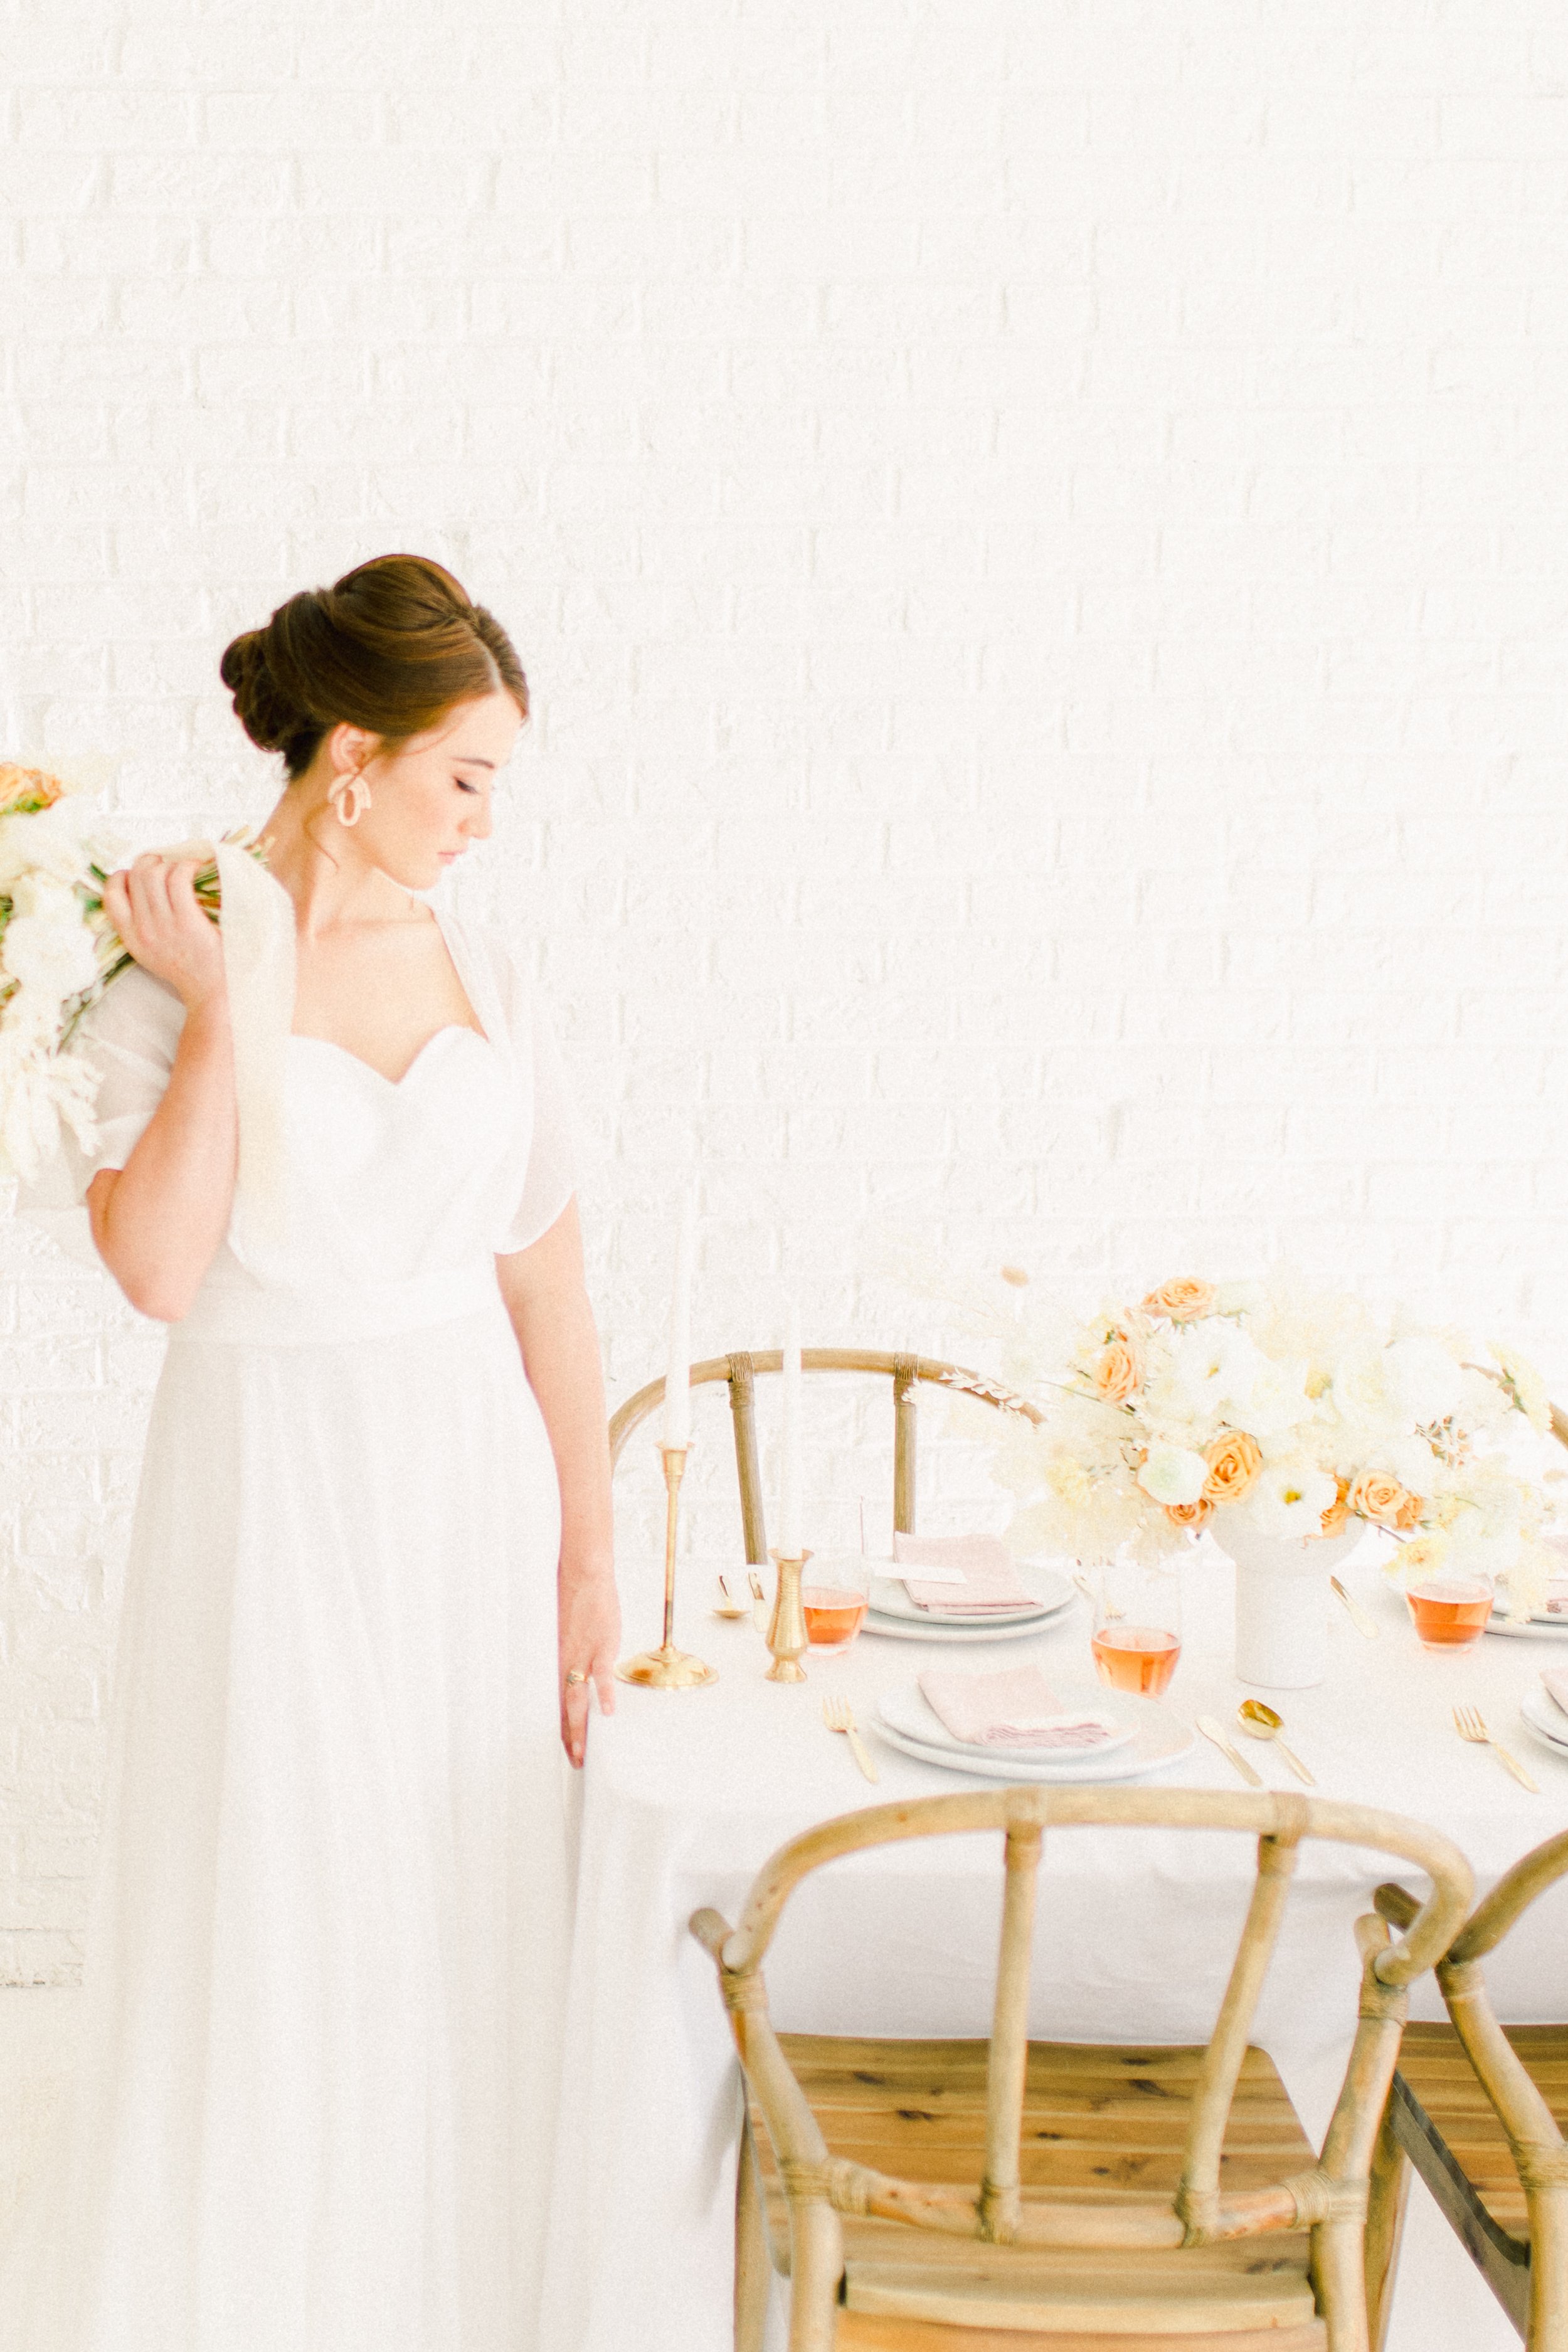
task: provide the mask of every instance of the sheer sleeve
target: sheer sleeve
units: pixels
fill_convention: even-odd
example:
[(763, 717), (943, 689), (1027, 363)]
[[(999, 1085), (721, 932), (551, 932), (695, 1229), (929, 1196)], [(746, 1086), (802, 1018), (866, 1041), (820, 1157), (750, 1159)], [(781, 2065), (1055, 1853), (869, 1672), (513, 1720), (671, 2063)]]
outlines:
[(565, 1209), (575, 1190), (575, 1121), (566, 1080), (549, 1017), (530, 982), (497, 935), (489, 938), (488, 974), (499, 1000), (491, 999), (507, 1037), (516, 1085), (522, 1093), (524, 1116), (519, 1125), (527, 1140), (526, 1160), (520, 1154), (504, 1222), (494, 1244), (498, 1255), (523, 1251), (548, 1232)]
[(122, 1168), (152, 1118), (168, 1085), (184, 1019), (184, 1008), (172, 991), (136, 966), (113, 982), (102, 999), (83, 1020), (73, 1048), (100, 1074), (95, 1108), (99, 1134), (95, 1148), (87, 1152), (66, 1132), (55, 1155), (32, 1183), (19, 1187), (17, 1206), (23, 1213), (65, 1211), (80, 1206), (94, 1176), (102, 1170)]

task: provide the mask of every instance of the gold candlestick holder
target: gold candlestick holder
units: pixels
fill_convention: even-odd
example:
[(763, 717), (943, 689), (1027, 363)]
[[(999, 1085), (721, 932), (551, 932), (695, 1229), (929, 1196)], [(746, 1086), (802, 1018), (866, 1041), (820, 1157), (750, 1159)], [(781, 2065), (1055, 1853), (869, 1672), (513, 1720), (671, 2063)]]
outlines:
[(775, 1661), (764, 1678), (782, 1684), (799, 1684), (807, 1678), (798, 1661), (809, 1644), (801, 1594), (802, 1570), (812, 1554), (805, 1549), (797, 1556), (788, 1557), (772, 1551), (777, 1572), (775, 1601), (765, 1641)]
[(658, 1648), (634, 1656), (616, 1665), (616, 1678), (632, 1685), (664, 1689), (681, 1689), (706, 1685), (718, 1680), (717, 1671), (695, 1655), (677, 1649), (673, 1641), (674, 1603), (679, 1491), (685, 1470), (689, 1447), (659, 1444), (667, 1492), (663, 1639)]

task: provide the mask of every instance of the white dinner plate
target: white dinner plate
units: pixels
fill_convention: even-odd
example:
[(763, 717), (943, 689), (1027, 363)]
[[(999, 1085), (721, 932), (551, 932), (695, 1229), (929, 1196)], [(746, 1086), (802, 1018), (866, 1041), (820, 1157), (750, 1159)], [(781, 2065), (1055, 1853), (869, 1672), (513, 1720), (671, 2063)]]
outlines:
[[(872, 1576), (872, 1591), (868, 1596), (877, 1615), (908, 1618), (918, 1625), (973, 1625), (975, 1618), (942, 1609), (924, 1609), (910, 1599), (900, 1576)], [(1029, 1582), (1036, 1587), (1031, 1598), (1012, 1609), (987, 1609), (986, 1625), (1022, 1625), (1026, 1619), (1054, 1615), (1072, 1599), (1072, 1586), (1053, 1569), (1036, 1569)]]
[[(987, 1612), (984, 1621), (987, 1625), (1004, 1626), (1037, 1622), (1068, 1605), (1076, 1596), (1068, 1580), (1049, 1570), (1036, 1570), (1031, 1580), (1037, 1588), (1036, 1596), (1015, 1609)], [(869, 1597), (871, 1608), (879, 1616), (897, 1618), (929, 1626), (936, 1623), (947, 1628), (957, 1623), (972, 1629), (977, 1622), (973, 1617), (948, 1616), (921, 1608), (910, 1596), (902, 1579), (877, 1577), (872, 1581)]]
[(1568, 1717), (1539, 1684), (1529, 1686), (1521, 1701), (1521, 1713), (1526, 1724), (1544, 1745), (1553, 1749), (1563, 1760), (1568, 1761)]
[(1487, 1633), (1516, 1638), (1542, 1639), (1559, 1642), (1568, 1641), (1568, 1616), (1558, 1615), (1551, 1618), (1533, 1616), (1522, 1622), (1510, 1622), (1504, 1612), (1495, 1612), (1484, 1629)]
[(996, 1642), (1034, 1636), (1053, 1631), (1066, 1613), (1061, 1609), (1017, 1622), (927, 1620), (917, 1622), (868, 1611), (861, 1633), (908, 1641), (923, 1641), (937, 1646)]
[(1098, 1683), (1089, 1689), (1078, 1687), (1060, 1702), (1064, 1712), (1078, 1708), (1107, 1717), (1117, 1727), (1091, 1749), (1008, 1748), (1005, 1751), (963, 1741), (947, 1730), (914, 1680), (883, 1693), (877, 1702), (877, 1716), (904, 1736), (924, 1746), (972, 1759), (977, 1756), (988, 1761), (1003, 1754), (1042, 1764), (1079, 1763), (1108, 1754), (1136, 1738), (1138, 1724), (1120, 1703), (1121, 1694), (1108, 1695)]
[(1133, 1740), (1110, 1751), (1078, 1752), (1067, 1762), (1026, 1763), (1016, 1756), (952, 1752), (911, 1738), (874, 1714), (871, 1726), (890, 1747), (922, 1762), (962, 1774), (1016, 1782), (1092, 1782), (1128, 1779), (1164, 1768), (1187, 1756), (1196, 1745), (1195, 1734), (1162, 1701), (1118, 1692), (1115, 1696), (1117, 1711), (1129, 1713), (1137, 1723)]

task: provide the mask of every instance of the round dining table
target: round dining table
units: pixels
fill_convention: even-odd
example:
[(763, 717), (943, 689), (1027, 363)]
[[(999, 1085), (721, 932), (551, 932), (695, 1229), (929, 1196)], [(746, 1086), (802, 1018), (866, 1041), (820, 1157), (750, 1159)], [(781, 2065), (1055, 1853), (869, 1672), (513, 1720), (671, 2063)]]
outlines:
[[(579, 1781), (577, 1904), (543, 2343), (556, 2352), (731, 2352), (734, 2189), (741, 2116), (739, 2072), (711, 1963), (687, 1931), (691, 1912), (710, 1904), (732, 1919), (754, 1874), (777, 1845), (815, 1822), (868, 1804), (984, 1784), (892, 1748), (876, 1731), (878, 1700), (939, 1660), (976, 1672), (1029, 1661), (1079, 1694), (1089, 1668), (1089, 1610), (1077, 1598), (1026, 1638), (970, 1643), (861, 1635), (840, 1654), (806, 1656), (804, 1685), (769, 1683), (766, 1644), (751, 1620), (717, 1618), (712, 1574), (685, 1571), (676, 1637), (718, 1669), (711, 1685), (677, 1692), (620, 1687), (613, 1717), (595, 1718)], [(1234, 1677), (1229, 1564), (1205, 1544), (1183, 1565), (1184, 1648), (1164, 1704), (1182, 1727), (1207, 1713), (1231, 1728), (1244, 1696), (1268, 1697), (1322, 1795), (1393, 1810), (1442, 1829), (1470, 1859), (1480, 1894), (1528, 1849), (1568, 1824), (1568, 1748), (1554, 1753), (1525, 1725), (1519, 1706), (1545, 1667), (1568, 1666), (1568, 1637), (1487, 1634), (1468, 1652), (1439, 1656), (1418, 1646), (1402, 1597), (1359, 1555), (1340, 1570), (1376, 1634), (1331, 1604), (1328, 1675), (1316, 1688), (1251, 1693)], [(1091, 1827), (1047, 1832), (1039, 1892), (1030, 2011), (1033, 2037), (1070, 2042), (1192, 2043), (1208, 2039), (1253, 1883), (1255, 1843), (1240, 1833)], [(847, 1857), (809, 1877), (790, 1901), (765, 1970), (779, 2029), (826, 2034), (983, 2037), (988, 2032), (1000, 1917), (1001, 1839), (972, 1835), (914, 1842)], [(1397, 1863), (1373, 1852), (1307, 1843), (1254, 2026), (1315, 2141), (1327, 2123), (1353, 2034), (1358, 1975), (1352, 1924)], [(1418, 2189), (1395, 2296), (1389, 2352), (1488, 2352), (1517, 2339)], [(1498, 2010), (1506, 2021), (1568, 2021), (1568, 1881), (1547, 1895), (1487, 1966)], [(1204, 1738), (1146, 1783), (1206, 1789), (1240, 1786), (1234, 1766)], [(1538, 1784), (1528, 1791), (1487, 1748), (1459, 1739), (1451, 1711), (1471, 1704)], [(880, 1778), (873, 1788), (822, 1716), (825, 1698), (847, 1697)], [(1276, 1745), (1237, 1742), (1268, 1786), (1300, 1788)], [(1414, 1989), (1412, 2016), (1443, 2016), (1431, 1977)], [(783, 2341), (783, 2289), (770, 2318), (770, 2344)]]

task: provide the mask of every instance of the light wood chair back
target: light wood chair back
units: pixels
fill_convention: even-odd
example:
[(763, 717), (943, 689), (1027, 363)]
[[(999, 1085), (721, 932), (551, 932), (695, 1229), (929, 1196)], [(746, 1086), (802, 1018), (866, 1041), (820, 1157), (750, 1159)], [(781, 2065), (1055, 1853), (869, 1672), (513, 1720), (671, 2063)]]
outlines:
[[(1568, 2026), (1503, 2031), (1492, 2006), (1481, 1964), (1548, 1889), (1568, 1875), (1568, 1832), (1563, 1831), (1521, 1857), (1476, 1908), (1436, 1965), (1436, 1972), (1454, 2032), (1501, 2126), (1523, 2200), (1525, 2228), (1512, 2231), (1500, 2221), (1481, 2190), (1488, 2183), (1471, 2179), (1477, 2137), (1464, 2083), (1435, 2047), (1431, 2069), (1412, 2064), (1393, 2084), (1385, 2127), (1386, 2158), (1407, 2158), (1419, 2172), (1531, 2352), (1568, 2352), (1568, 2143), (1536, 2075), (1550, 2081), (1560, 2109), (1568, 2111)], [(1382, 1916), (1399, 1927), (1415, 1916), (1414, 1897), (1393, 1884), (1379, 1888), (1375, 1899)], [(1407, 2179), (1402, 2166), (1388, 2195), (1391, 2208)], [(1398, 2220), (1392, 2215), (1382, 2234), (1396, 2242)], [(1423, 2051), (1442, 2029), (1424, 2028)]]
[[(690, 1930), (714, 1958), (742, 2063), (768, 2133), (790, 2204), (793, 2352), (829, 2352), (843, 2260), (840, 2214), (870, 2215), (1005, 2247), (1142, 2251), (1205, 2246), (1263, 2232), (1311, 2229), (1314, 2283), (1332, 2352), (1363, 2352), (1363, 2229), (1370, 2162), (1406, 2011), (1406, 1988), (1446, 1948), (1468, 1906), (1474, 1881), (1460, 1851), (1436, 1832), (1394, 1813), (1279, 1792), (1255, 1794), (1158, 1789), (1031, 1785), (933, 1797), (858, 1811), (821, 1823), (782, 1847), (759, 1872), (733, 1928), (710, 1908), (694, 1915)], [(1037, 1876), (1046, 1829), (1078, 1824), (1249, 1832), (1258, 1840), (1256, 1883), (1214, 2032), (1202, 2060), (1176, 2193), (1095, 2204), (1024, 2193), (1020, 2155)], [(770, 2021), (762, 1966), (788, 1897), (808, 1874), (850, 1853), (901, 1841), (990, 1830), (1002, 1833), (1005, 1876), (1002, 1925), (987, 2068), (984, 2169), (973, 2188), (903, 2179), (829, 2154), (821, 2129)], [(1230, 2194), (1220, 2183), (1221, 2147), (1266, 1969), (1279, 1930), (1300, 1842), (1312, 1837), (1401, 1854), (1430, 1877), (1433, 1891), (1395, 1939), (1375, 1916), (1356, 1923), (1363, 1969), (1359, 2024), (1339, 2101), (1316, 2167), (1266, 2189)]]
[[(1036, 1423), (1043, 1417), (1035, 1404), (978, 1374), (952, 1363), (905, 1352), (851, 1348), (802, 1349), (802, 1373), (877, 1373), (891, 1380), (894, 1419), (894, 1528), (910, 1534), (915, 1528), (917, 1445), (916, 1400), (919, 1384), (926, 1382), (958, 1390), (1000, 1410), (1013, 1412)], [(746, 1560), (761, 1566), (768, 1557), (755, 1419), (755, 1378), (782, 1371), (782, 1349), (740, 1352), (695, 1363), (689, 1375), (693, 1385), (721, 1381), (729, 1385)], [(632, 1433), (662, 1402), (666, 1384), (662, 1377), (636, 1392), (612, 1417), (609, 1432), (612, 1470)]]

